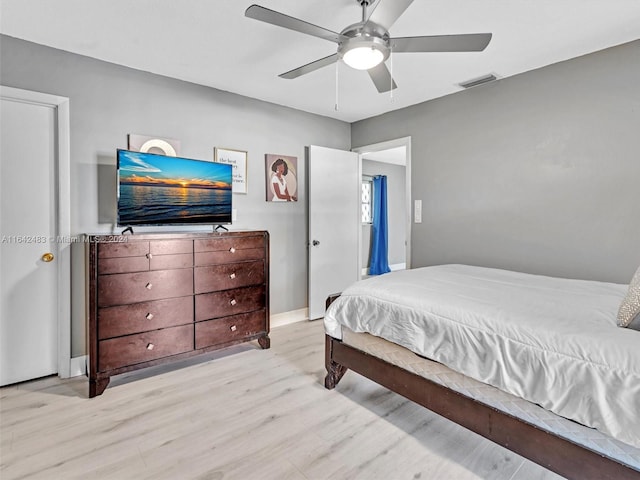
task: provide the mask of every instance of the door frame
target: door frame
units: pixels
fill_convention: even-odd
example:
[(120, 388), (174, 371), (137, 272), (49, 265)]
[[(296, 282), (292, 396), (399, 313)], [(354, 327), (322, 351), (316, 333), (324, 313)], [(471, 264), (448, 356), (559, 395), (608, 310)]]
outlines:
[[(71, 248), (70, 209), (70, 129), (69, 98), (27, 90), (0, 85), (0, 96), (7, 100), (45, 106), (53, 108), (56, 122), (55, 144), (57, 169), (53, 185), (56, 203), (56, 231), (58, 247), (57, 276), (58, 287), (57, 304), (57, 329), (58, 377), (67, 378), (72, 375), (71, 362)], [(82, 372), (73, 372), (74, 375)]]
[[(363, 146), (352, 148), (352, 151), (359, 154), (359, 162), (358, 173), (360, 180), (362, 177), (362, 163), (363, 155), (367, 153), (376, 152), (404, 146), (406, 158), (405, 173), (405, 187), (406, 191), (405, 198), (405, 219), (406, 241), (405, 257), (406, 269), (411, 269), (411, 248), (412, 214), (411, 201), (412, 197), (411, 190), (411, 136), (407, 136), (391, 140)], [(358, 241), (358, 271), (362, 272), (362, 251), (363, 247), (362, 230), (360, 227)]]

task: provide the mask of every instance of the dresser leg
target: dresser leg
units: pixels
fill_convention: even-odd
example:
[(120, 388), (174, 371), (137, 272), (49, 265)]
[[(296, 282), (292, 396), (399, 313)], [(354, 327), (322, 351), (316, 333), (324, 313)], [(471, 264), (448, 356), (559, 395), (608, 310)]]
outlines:
[(263, 337), (258, 338), (258, 342), (262, 349), (269, 349), (270, 347), (270, 339), (267, 334)]
[(94, 397), (102, 394), (108, 385), (110, 381), (110, 377), (106, 377), (108, 378), (103, 378), (89, 381), (89, 399)]

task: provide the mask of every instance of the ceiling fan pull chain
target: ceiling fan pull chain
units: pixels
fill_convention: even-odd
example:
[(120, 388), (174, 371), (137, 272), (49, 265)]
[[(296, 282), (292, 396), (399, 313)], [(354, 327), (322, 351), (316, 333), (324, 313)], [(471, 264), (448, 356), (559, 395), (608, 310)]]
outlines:
[(394, 82), (393, 77), (393, 46), (394, 45), (390, 44), (390, 55), (389, 53), (390, 59), (390, 102), (392, 103), (394, 102), (393, 87)]
[(339, 74), (338, 76), (339, 61), (336, 61), (335, 64), (336, 65), (335, 70), (335, 107), (334, 105), (335, 111), (339, 111)]

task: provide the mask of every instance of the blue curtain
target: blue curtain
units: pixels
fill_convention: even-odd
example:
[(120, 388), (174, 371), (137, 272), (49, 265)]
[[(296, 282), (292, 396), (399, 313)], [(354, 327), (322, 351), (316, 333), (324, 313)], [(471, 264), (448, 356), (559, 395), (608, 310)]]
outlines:
[(387, 176), (376, 176), (373, 180), (373, 208), (372, 243), (369, 275), (378, 275), (390, 272), (388, 261), (388, 231), (387, 208)]

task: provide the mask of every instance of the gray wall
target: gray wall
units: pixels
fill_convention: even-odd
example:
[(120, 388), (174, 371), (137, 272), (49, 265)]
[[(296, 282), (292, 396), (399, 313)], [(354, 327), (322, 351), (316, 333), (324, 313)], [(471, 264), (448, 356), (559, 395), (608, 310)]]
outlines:
[[(8, 37), (2, 35), (0, 45), (1, 68), (0, 83), (7, 86), (70, 97), (71, 140), (71, 233), (76, 234), (88, 232), (111, 232), (115, 221), (115, 148), (127, 148), (127, 134), (133, 133), (180, 139), (182, 156), (200, 159), (213, 159), (214, 146), (248, 150), (248, 194), (232, 196), (238, 219), (233, 229), (267, 229), (271, 236), (271, 310), (274, 314), (305, 308), (307, 304), (305, 146), (312, 144), (343, 149), (350, 149), (350, 128), (347, 123), (196, 85), (123, 67)], [(298, 156), (299, 201), (295, 203), (269, 203), (265, 202), (264, 157), (266, 153)], [(74, 296), (72, 330), (73, 357), (84, 353), (83, 272), (76, 252), (72, 278)]]
[(352, 145), (358, 146), (406, 136), (412, 136), (412, 197), (423, 200), (423, 222), (412, 226), (412, 266), (452, 263), (465, 263), (559, 276), (628, 283), (640, 260), (640, 40), (630, 43), (568, 61), (352, 124)]
[[(405, 204), (406, 198), (406, 170), (404, 166), (362, 159), (362, 173), (370, 176), (387, 175), (387, 194), (388, 224), (389, 233), (388, 240), (388, 259), (390, 265), (404, 263), (406, 259), (406, 208)], [(362, 262), (363, 268), (369, 266), (372, 225), (362, 225), (363, 246), (362, 251)]]

